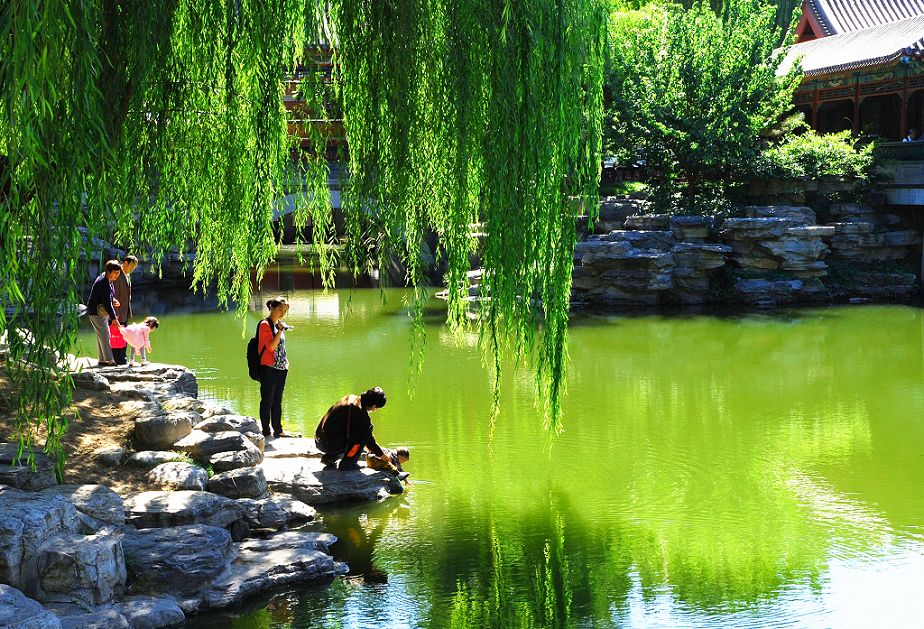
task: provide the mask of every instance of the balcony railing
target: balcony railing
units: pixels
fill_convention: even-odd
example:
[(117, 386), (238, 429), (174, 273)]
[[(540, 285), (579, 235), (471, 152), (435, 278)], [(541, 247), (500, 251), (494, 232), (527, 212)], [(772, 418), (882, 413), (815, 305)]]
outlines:
[(877, 151), (880, 158), (884, 161), (924, 161), (924, 141), (916, 141), (912, 142), (885, 142), (878, 144)]

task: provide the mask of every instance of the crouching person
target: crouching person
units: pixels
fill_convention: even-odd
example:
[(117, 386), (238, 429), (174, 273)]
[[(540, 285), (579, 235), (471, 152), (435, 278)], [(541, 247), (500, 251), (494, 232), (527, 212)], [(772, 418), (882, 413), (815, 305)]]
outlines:
[(389, 471), (397, 472), (380, 446), (376, 443), (373, 433), (373, 427), (369, 414), (386, 405), (386, 397), (382, 388), (376, 387), (366, 391), (360, 395), (350, 394), (342, 398), (329, 408), (318, 424), (315, 435), (315, 443), (323, 455), (321, 460), (326, 469), (333, 469), (335, 464), (340, 471), (359, 469), (358, 461), (365, 447), (384, 464)]
[(396, 474), (398, 478), (408, 484), (407, 478), (410, 474), (403, 469), (403, 464), (409, 460), (409, 448), (402, 446), (393, 450), (383, 449), (385, 456), (391, 464), (391, 468), (380, 458), (371, 453), (366, 455), (366, 463), (369, 468), (380, 471), (390, 471)]

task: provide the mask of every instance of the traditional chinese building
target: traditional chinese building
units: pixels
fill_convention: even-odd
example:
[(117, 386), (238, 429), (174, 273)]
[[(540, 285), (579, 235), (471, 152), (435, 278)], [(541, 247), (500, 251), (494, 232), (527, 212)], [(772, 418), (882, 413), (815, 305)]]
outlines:
[(799, 57), (805, 78), (794, 96), (794, 103), (814, 129), (820, 132), (831, 132), (844, 130), (889, 141), (900, 141), (912, 127), (924, 131), (924, 0), (805, 0), (797, 30), (797, 43), (790, 48), (782, 67), (788, 68)]

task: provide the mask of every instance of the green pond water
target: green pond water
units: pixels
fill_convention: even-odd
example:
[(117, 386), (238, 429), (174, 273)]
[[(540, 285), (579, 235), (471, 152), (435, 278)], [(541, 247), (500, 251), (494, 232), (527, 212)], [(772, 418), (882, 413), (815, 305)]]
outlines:
[[(252, 627), (923, 627), (924, 616), (924, 311), (912, 307), (874, 306), (797, 311), (774, 315), (580, 318), (572, 324), (564, 432), (550, 440), (533, 405), (532, 376), (508, 370), (503, 386), (501, 414), (493, 428), (489, 422), (491, 383), (473, 339), (453, 339), (435, 320), (427, 326), (425, 367), (409, 397), (410, 324), (400, 291), (363, 290), (351, 293), (292, 290), (287, 343), (291, 366), (284, 402), (284, 427), (310, 435), (320, 415), (341, 395), (379, 385), (389, 394), (387, 406), (373, 415), (380, 444), (410, 446), (413, 485), (406, 494), (381, 503), (323, 510), (324, 525), (342, 540), (334, 548), (337, 558), (349, 562), (351, 575), (327, 585), (291, 589), (255, 601), (231, 615), (195, 619), (193, 626)], [(202, 396), (224, 400), (240, 413), (258, 415), (259, 387), (246, 376), (241, 322), (228, 313), (161, 314), (162, 327), (152, 335), (153, 361), (183, 363), (198, 372)]]

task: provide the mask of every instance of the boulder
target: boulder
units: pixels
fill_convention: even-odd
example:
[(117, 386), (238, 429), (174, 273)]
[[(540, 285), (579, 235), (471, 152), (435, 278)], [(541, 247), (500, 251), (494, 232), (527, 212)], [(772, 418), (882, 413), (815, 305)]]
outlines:
[(176, 396), (164, 400), (160, 403), (163, 410), (169, 413), (174, 412), (188, 411), (197, 413), (201, 415), (206, 408), (206, 403), (196, 397), (182, 396)]
[(665, 230), (669, 229), (671, 216), (668, 214), (645, 214), (641, 215), (630, 215), (625, 219), (625, 229), (642, 230)]
[(261, 433), (257, 432), (243, 432), (244, 436), (253, 444), (259, 449), (262, 454), (265, 450), (266, 444), (266, 439)]
[(293, 458), (320, 457), (322, 454), (315, 444), (314, 439), (302, 438), (282, 438), (266, 442), (264, 453), (264, 458)]
[(148, 473), (148, 478), (163, 489), (176, 490), (187, 490), (204, 491), (208, 483), (208, 474), (204, 468), (184, 462), (166, 462), (155, 467)]
[(674, 245), (674, 237), (671, 231), (631, 230), (614, 230), (605, 235), (603, 239), (609, 242), (626, 242), (630, 243), (632, 247), (640, 249), (653, 249), (663, 251), (669, 250)]
[(258, 465), (263, 461), (263, 453), (249, 440), (245, 439), (243, 448), (237, 451), (225, 452), (214, 454), (206, 458), (205, 462), (213, 467), (216, 472), (224, 472), (229, 470)]
[(401, 493), (403, 489), (400, 483), (390, 474), (375, 471), (364, 467), (358, 470), (345, 472), (334, 470), (324, 470), (319, 459), (267, 459), (263, 462), (262, 467), (269, 489), (277, 493), (287, 494), (311, 506), (334, 502), (369, 501), (381, 499), (392, 493)]
[(258, 498), (267, 492), (267, 484), (261, 467), (244, 467), (214, 475), (208, 482), (208, 491), (232, 498)]
[(151, 468), (180, 458), (181, 454), (173, 451), (140, 451), (130, 456), (126, 461), (126, 465), (134, 467)]
[(194, 398), (198, 397), (198, 384), (194, 373), (184, 366), (155, 363), (151, 363), (145, 366), (126, 370), (121, 366), (98, 370), (110, 380), (112, 392), (127, 392), (131, 391), (144, 392), (146, 398), (157, 400), (162, 402), (172, 398), (185, 397)]
[(122, 544), (128, 567), (128, 582), (135, 591), (153, 591), (177, 593), (184, 595), (194, 594), (211, 582), (228, 567), (233, 552), (231, 536), (226, 529), (198, 524), (192, 525), (134, 531), (126, 530), (122, 535)]
[(804, 225), (813, 225), (817, 222), (815, 213), (811, 208), (803, 206), (773, 205), (765, 206), (747, 206), (743, 208), (746, 217), (751, 218), (774, 218), (785, 219), (791, 221), (795, 224)]
[(215, 454), (243, 450), (249, 442), (238, 431), (222, 431), (210, 433), (199, 430), (195, 430), (173, 444), (174, 449), (186, 452), (193, 458), (200, 460), (204, 460)]
[(317, 516), (316, 510), (300, 501), (278, 495), (258, 500), (246, 498), (236, 500), (244, 510), (244, 516), (251, 529), (280, 528), (289, 524), (315, 520)]
[(125, 500), (126, 522), (137, 528), (166, 527), (193, 524), (203, 524), (219, 527), (227, 527), (243, 519), (243, 510), (235, 501), (225, 497), (202, 491), (180, 490), (182, 491), (153, 491), (143, 492)]
[(225, 415), (216, 415), (201, 421), (193, 427), (197, 430), (212, 433), (227, 431), (236, 431), (242, 433), (260, 433), (260, 426), (258, 421), (253, 417), (242, 415), (227, 414)]
[(94, 450), (93, 455), (94, 459), (101, 464), (113, 467), (117, 467), (121, 464), (126, 452), (125, 448), (113, 446), (108, 446)]
[(60, 621), (61, 629), (133, 629), (126, 618), (118, 611), (108, 606), (92, 607), (82, 603), (78, 604), (72, 603), (52, 603), (47, 605), (48, 609), (55, 614)]
[(76, 389), (83, 390), (110, 391), (110, 383), (108, 379), (97, 371), (91, 370), (84, 370), (77, 372), (71, 373), (72, 380)]
[(106, 604), (121, 597), (126, 579), (126, 569), (121, 542), (117, 537), (107, 534), (86, 536), (75, 534), (61, 534), (47, 541), (40, 550), (38, 561), (39, 583), (40, 587), (38, 599), (46, 601), (77, 601), (92, 605)]
[(715, 220), (711, 216), (693, 215), (676, 215), (670, 217), (670, 229), (674, 237), (678, 241), (701, 241), (709, 237)]
[(227, 574), (216, 580), (202, 595), (203, 609), (222, 608), (237, 604), (248, 597), (284, 585), (331, 578), (339, 574), (346, 574), (347, 568), (345, 564), (338, 563), (325, 551), (316, 548), (324, 543), (317, 537), (310, 535), (303, 540), (293, 537), (274, 544), (272, 539), (263, 544), (244, 546), (247, 542), (238, 545), (238, 553)]
[(39, 603), (29, 598), (15, 588), (4, 584), (0, 584), (0, 627), (14, 629), (61, 629), (61, 622), (56, 615), (45, 608)]
[(76, 532), (79, 523), (74, 505), (61, 496), (8, 489), (0, 492), (0, 581), (22, 590), (28, 595), (35, 596), (38, 591), (38, 565), (39, 549), (49, 540), (59, 534)]
[(726, 241), (743, 240), (770, 240), (782, 237), (787, 229), (803, 224), (798, 221), (785, 218), (729, 218), (724, 221), (720, 234)]
[(172, 627), (181, 625), (185, 623), (185, 615), (174, 597), (167, 595), (158, 596), (135, 596), (126, 598), (119, 606), (119, 611), (128, 621), (132, 629), (160, 629), (166, 627)]
[(43, 490), (43, 494), (53, 494), (62, 496), (74, 504), (77, 510), (103, 523), (119, 525), (126, 523), (122, 498), (115, 492), (105, 485), (77, 485), (69, 484), (54, 487)]
[[(20, 458), (19, 445), (15, 443), (0, 443), (0, 484), (28, 491), (37, 491), (57, 484), (53, 470), (53, 462), (40, 451), (24, 449)], [(34, 462), (34, 469), (28, 460), (31, 452)]]
[(200, 416), (196, 413), (188, 411), (182, 411), (169, 414), (149, 417), (142, 417), (135, 420), (134, 435), (134, 441), (140, 447), (161, 450), (169, 449), (175, 443), (191, 433), (193, 425), (199, 422)]

